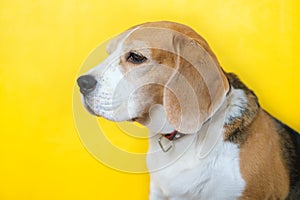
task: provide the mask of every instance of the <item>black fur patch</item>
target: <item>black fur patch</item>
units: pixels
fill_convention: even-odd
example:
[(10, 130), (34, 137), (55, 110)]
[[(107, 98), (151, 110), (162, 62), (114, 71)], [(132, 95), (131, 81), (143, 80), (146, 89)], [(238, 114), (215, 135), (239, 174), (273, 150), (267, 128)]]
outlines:
[(247, 87), (247, 86), (243, 84), (235, 74), (231, 73), (226, 73), (226, 76), (231, 86), (236, 89), (240, 89), (244, 91), (247, 98), (247, 105), (244, 106), (246, 107), (241, 108), (242, 114), (242, 116), (234, 118), (231, 118), (228, 123), (224, 125), (225, 131), (224, 135), (225, 137), (225, 141), (227, 141), (235, 143), (239, 145), (241, 145), (246, 141), (248, 137), (247, 128), (252, 122), (255, 118), (257, 114), (259, 107), (258, 99), (257, 98), (253, 91), (248, 88)]
[(280, 121), (274, 118), (276, 122), (276, 127), (277, 131), (281, 138), (281, 146), (283, 155), (282, 155), (285, 161), (286, 165), (289, 170), (290, 174), (290, 191), (289, 195), (287, 199), (294, 200), (299, 200), (300, 198), (300, 136), (297, 132), (286, 125)]

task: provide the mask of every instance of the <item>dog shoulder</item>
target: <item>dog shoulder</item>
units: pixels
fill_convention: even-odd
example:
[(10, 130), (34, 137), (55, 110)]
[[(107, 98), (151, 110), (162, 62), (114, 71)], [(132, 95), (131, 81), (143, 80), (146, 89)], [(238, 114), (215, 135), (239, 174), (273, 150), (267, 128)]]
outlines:
[(227, 116), (226, 118), (224, 128), (225, 132), (224, 133), (224, 140), (235, 143), (241, 146), (246, 140), (248, 135), (247, 130), (249, 126), (257, 116), (258, 111), (260, 108), (257, 98), (253, 91), (248, 88), (239, 79), (235, 74), (231, 73), (226, 73), (227, 78), (231, 86), (231, 91), (229, 92), (228, 99), (229, 97), (228, 104)]
[[(246, 182), (246, 188), (243, 194), (242, 198), (263, 198), (268, 196), (280, 199), (284, 199), (288, 194), (288, 199), (296, 199), (300, 197), (300, 185), (299, 176), (300, 162), (299, 158), (300, 152), (300, 135), (295, 131), (272, 116), (260, 107), (258, 100), (253, 91), (248, 88), (239, 80), (237, 76), (231, 73), (227, 73), (226, 75), (233, 91), (228, 95), (229, 101), (228, 117), (225, 122), (224, 129), (224, 140), (233, 143), (238, 144), (240, 148), (240, 166), (242, 175)], [(258, 179), (254, 185), (253, 178)]]

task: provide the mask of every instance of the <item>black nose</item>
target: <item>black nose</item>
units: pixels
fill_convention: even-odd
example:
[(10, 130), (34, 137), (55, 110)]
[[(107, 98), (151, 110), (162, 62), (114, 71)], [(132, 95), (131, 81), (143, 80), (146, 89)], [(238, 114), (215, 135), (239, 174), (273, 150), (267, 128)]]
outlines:
[(84, 76), (80, 76), (77, 80), (77, 82), (80, 88), (80, 92), (85, 95), (91, 92), (95, 89), (97, 82), (95, 78), (93, 76), (89, 75), (82, 75)]

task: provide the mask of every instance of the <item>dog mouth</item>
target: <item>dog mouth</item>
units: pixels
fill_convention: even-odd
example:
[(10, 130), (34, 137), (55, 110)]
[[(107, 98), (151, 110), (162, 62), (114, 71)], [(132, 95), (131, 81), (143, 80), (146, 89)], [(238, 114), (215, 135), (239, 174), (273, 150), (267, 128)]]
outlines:
[[(84, 106), (87, 111), (91, 114), (97, 117), (104, 117), (94, 112), (92, 108), (84, 101)], [(137, 122), (135, 121), (139, 120), (139, 117), (134, 117), (132, 118), (125, 121), (133, 122)]]
[[(124, 104), (117, 102), (118, 104), (113, 105), (111, 104), (106, 103), (98, 104), (101, 103), (97, 100), (90, 99), (89, 96), (82, 95), (82, 103), (85, 109), (92, 115), (98, 117), (102, 117), (110, 121), (120, 122), (121, 121), (125, 121), (134, 122), (139, 121), (139, 120), (142, 116), (138, 115), (134, 115), (124, 114), (126, 115), (122, 117), (123, 113), (121, 113), (124, 108)], [(125, 109), (123, 112), (125, 112), (126, 113)], [(91, 105), (91, 101), (93, 102)]]
[(86, 101), (85, 97), (82, 97), (83, 104), (86, 110), (91, 114), (95, 116), (99, 116), (99, 115), (95, 113), (91, 107), (90, 107)]
[(138, 117), (134, 117), (128, 120), (127, 121), (131, 122), (135, 122), (141, 118)]

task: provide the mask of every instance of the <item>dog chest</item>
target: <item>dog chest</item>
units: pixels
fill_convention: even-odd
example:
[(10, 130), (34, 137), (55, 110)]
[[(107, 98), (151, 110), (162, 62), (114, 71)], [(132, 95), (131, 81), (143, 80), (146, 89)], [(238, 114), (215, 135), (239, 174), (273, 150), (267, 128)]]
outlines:
[[(197, 157), (197, 152), (196, 145), (191, 144), (190, 148), (173, 163), (155, 172), (151, 173), (151, 178), (152, 184), (154, 184), (161, 190), (164, 195), (170, 199), (203, 199), (207, 200), (212, 199), (212, 200), (221, 199), (237, 199), (242, 193), (245, 186), (245, 182), (241, 175), (239, 167), (239, 150), (236, 145), (228, 142), (219, 141), (213, 150), (205, 157), (201, 159)], [(151, 163), (159, 163), (161, 159), (166, 159), (166, 153), (161, 153), (161, 156), (157, 155), (151, 159), (148, 156), (148, 163), (151, 167)], [(170, 157), (172, 156), (170, 152)]]

